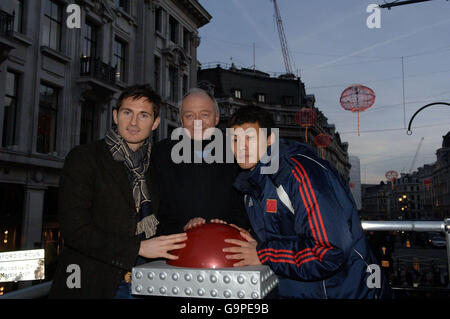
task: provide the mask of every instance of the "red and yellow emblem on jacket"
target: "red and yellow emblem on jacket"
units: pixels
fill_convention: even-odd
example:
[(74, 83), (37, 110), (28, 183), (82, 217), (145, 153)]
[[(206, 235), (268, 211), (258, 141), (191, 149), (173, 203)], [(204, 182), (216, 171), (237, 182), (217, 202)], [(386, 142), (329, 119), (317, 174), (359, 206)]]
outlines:
[(277, 213), (277, 200), (275, 199), (267, 199), (266, 202), (266, 212), (269, 213)]

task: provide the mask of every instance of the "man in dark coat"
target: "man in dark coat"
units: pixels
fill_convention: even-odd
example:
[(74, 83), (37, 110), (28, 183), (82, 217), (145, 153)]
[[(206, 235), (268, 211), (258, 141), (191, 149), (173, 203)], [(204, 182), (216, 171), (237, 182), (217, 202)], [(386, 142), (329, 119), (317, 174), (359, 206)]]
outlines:
[[(219, 122), (220, 113), (217, 103), (211, 94), (199, 88), (193, 88), (182, 99), (180, 116), (183, 129), (177, 129), (187, 134), (182, 137), (188, 140), (190, 160), (183, 162), (177, 162), (173, 157), (174, 146), (180, 141), (168, 138), (156, 144), (152, 152), (151, 168), (154, 173), (157, 192), (154, 201), (158, 207), (157, 216), (160, 221), (159, 234), (167, 234), (179, 232), (209, 221), (232, 223), (248, 229), (249, 223), (243, 203), (243, 197), (231, 186), (240, 171), (238, 165), (226, 162), (225, 155), (218, 161), (208, 161), (207, 157), (219, 150), (208, 150), (208, 145), (220, 137), (216, 136), (211, 132)], [(195, 149), (198, 144), (200, 149)]]
[(160, 97), (147, 86), (135, 86), (125, 89), (118, 100), (117, 108), (113, 110), (113, 117), (116, 125), (108, 131), (104, 139), (87, 145), (80, 145), (71, 150), (66, 158), (61, 177), (59, 200), (59, 218), (64, 244), (64, 249), (60, 257), (50, 294), (50, 298), (130, 298), (130, 271), (133, 266), (145, 262), (146, 258), (160, 258), (177, 259), (167, 251), (184, 247), (187, 234), (178, 234), (161, 237), (154, 237), (158, 221), (152, 211), (151, 193), (147, 185), (150, 179), (148, 168), (151, 148), (149, 137), (159, 124)]

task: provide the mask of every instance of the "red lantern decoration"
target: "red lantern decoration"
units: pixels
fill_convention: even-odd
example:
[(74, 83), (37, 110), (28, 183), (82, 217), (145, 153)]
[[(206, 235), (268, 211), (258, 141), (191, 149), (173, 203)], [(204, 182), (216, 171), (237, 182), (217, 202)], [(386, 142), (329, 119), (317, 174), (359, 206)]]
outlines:
[(432, 185), (432, 180), (428, 178), (426, 180), (425, 178), (423, 182), (426, 187), (427, 191), (429, 191), (430, 187), (431, 183)]
[(340, 98), (340, 102), (341, 106), (345, 109), (353, 112), (357, 112), (358, 130), (358, 136), (360, 136), (359, 121), (359, 112), (364, 111), (374, 105), (375, 99), (375, 95), (374, 91), (367, 87), (362, 85), (356, 84), (358, 85), (352, 85), (345, 89), (342, 93)]
[(398, 177), (398, 172), (391, 170), (387, 172), (386, 172), (385, 176), (387, 179), (387, 180), (391, 181), (392, 187), (393, 190), (394, 188), (394, 183), (395, 181)]
[(314, 142), (316, 145), (321, 151), (321, 156), (323, 160), (324, 158), (324, 151), (323, 149), (327, 147), (331, 144), (331, 138), (329, 135), (325, 134), (319, 134), (314, 138)]
[(305, 107), (296, 113), (295, 118), (296, 123), (302, 127), (303, 128), (305, 128), (305, 141), (308, 142), (308, 138), (307, 131), (308, 133), (308, 128), (316, 123), (317, 119), (317, 113), (314, 109)]
[(225, 256), (230, 254), (222, 251), (222, 248), (236, 246), (223, 241), (226, 239), (236, 239), (245, 241), (236, 228), (225, 224), (215, 223), (207, 223), (190, 229), (186, 231), (187, 236), (186, 247), (169, 252), (179, 257), (177, 260), (168, 260), (167, 264), (174, 266), (193, 268), (218, 268), (233, 267), (233, 264), (240, 260), (226, 259)]

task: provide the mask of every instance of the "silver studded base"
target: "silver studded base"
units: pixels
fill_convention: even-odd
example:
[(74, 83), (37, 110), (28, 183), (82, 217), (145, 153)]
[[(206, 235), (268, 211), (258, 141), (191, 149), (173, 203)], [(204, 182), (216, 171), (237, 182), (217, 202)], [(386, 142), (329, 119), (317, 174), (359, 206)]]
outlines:
[(211, 269), (189, 268), (179, 267), (167, 265), (165, 261), (157, 261), (149, 263), (132, 268), (132, 294), (137, 295), (165, 296), (176, 297), (206, 298), (227, 299), (263, 299), (270, 291), (276, 287), (278, 280), (276, 276), (268, 266), (253, 266)]

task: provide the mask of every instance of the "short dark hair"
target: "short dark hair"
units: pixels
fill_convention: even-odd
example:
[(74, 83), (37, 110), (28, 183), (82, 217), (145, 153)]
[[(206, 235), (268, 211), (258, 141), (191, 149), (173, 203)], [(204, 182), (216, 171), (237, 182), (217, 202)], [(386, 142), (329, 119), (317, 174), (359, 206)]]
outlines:
[(124, 89), (119, 97), (117, 102), (116, 109), (118, 111), (122, 105), (123, 101), (124, 100), (131, 97), (134, 101), (141, 98), (144, 98), (153, 105), (154, 118), (159, 117), (162, 101), (160, 95), (154, 91), (150, 85), (145, 84), (143, 85), (136, 85), (130, 86)]
[(240, 107), (235, 113), (234, 112), (228, 122), (228, 127), (232, 128), (231, 127), (248, 123), (258, 123), (259, 127), (267, 129), (267, 136), (270, 136), (273, 128), (275, 128), (275, 123), (271, 114), (261, 107), (250, 105)]

